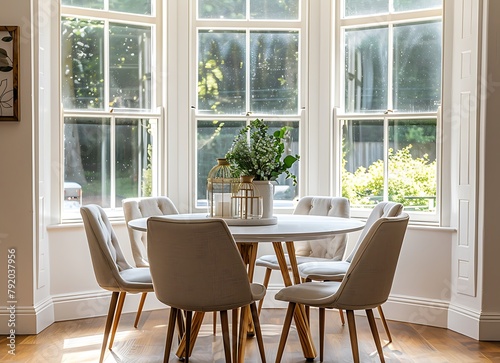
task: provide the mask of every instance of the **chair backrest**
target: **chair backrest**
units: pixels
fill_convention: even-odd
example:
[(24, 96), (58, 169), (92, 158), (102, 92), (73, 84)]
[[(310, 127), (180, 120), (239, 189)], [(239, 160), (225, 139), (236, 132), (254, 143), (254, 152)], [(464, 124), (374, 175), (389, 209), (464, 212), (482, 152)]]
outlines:
[(409, 219), (408, 214), (404, 213), (397, 217), (382, 217), (375, 221), (368, 230), (363, 239), (336, 294), (332, 296), (336, 307), (348, 310), (365, 309), (373, 308), (382, 304), (387, 300), (391, 289), (402, 245)]
[[(162, 215), (180, 214), (172, 201), (167, 197), (161, 196), (159, 197), (127, 198), (122, 201), (122, 205), (125, 219), (127, 223), (131, 220), (139, 218)], [(136, 267), (148, 267), (149, 265), (147, 255), (147, 234), (128, 227), (129, 239), (130, 239), (132, 254)]]
[(94, 271), (97, 282), (102, 288), (113, 291), (118, 291), (124, 283), (120, 273), (122, 271), (133, 268), (126, 260), (120, 247), (118, 240), (114, 231), (105, 212), (100, 206), (91, 204), (80, 208), (91, 256)]
[[(299, 215), (312, 215), (350, 218), (350, 204), (348, 199), (340, 197), (307, 196), (300, 199), (293, 213)], [(335, 260), (341, 260), (344, 254), (347, 242), (347, 235), (343, 234), (332, 237), (312, 242), (306, 241), (299, 241), (295, 242), (296, 254), (302, 256), (320, 257)]]
[(151, 216), (148, 220), (148, 255), (155, 294), (160, 301), (168, 305), (185, 310), (196, 311), (207, 311), (228, 310), (246, 305), (252, 302), (252, 295), (247, 273), (240, 254), (226, 223), (221, 219), (213, 219), (179, 220)]
[(347, 262), (351, 262), (359, 246), (368, 232), (373, 223), (379, 219), (385, 217), (395, 217), (400, 215), (403, 211), (403, 205), (399, 203), (391, 202), (381, 202), (376, 205), (370, 214), (362, 231), (355, 246), (350, 254), (346, 259)]

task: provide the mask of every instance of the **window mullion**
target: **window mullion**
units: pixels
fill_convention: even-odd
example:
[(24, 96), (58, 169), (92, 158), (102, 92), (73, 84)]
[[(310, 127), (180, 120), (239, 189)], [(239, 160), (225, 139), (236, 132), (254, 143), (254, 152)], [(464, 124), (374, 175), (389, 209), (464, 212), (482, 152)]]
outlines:
[[(110, 119), (110, 205), (111, 209), (116, 209), (116, 120), (113, 114)], [(102, 184), (105, 185), (105, 183)]]
[(388, 202), (389, 198), (388, 184), (389, 178), (389, 118), (384, 116), (383, 129), (384, 136), (383, 145), (384, 155), (383, 188), (383, 200)]
[(387, 68), (388, 72), (387, 99), (388, 97), (387, 108), (389, 110), (393, 110), (393, 95), (394, 63), (394, 29), (393, 24), (388, 24), (388, 61)]
[(104, 69), (100, 71), (104, 76), (104, 98), (103, 96), (104, 102), (103, 109), (108, 111), (110, 102), (109, 98), (110, 78), (109, 72), (110, 66), (110, 50), (109, 33), (110, 27), (109, 20), (105, 20), (104, 25), (105, 23), (104, 30), (104, 53), (103, 51), (104, 57)]
[[(252, 111), (251, 108), (251, 88), (250, 90), (251, 84), (251, 43), (250, 45), (251, 34), (250, 30), (246, 30), (246, 47), (247, 51), (245, 56), (246, 68), (245, 72), (246, 76), (245, 86), (246, 90), (245, 95), (245, 102), (246, 116), (250, 116)], [(248, 123), (248, 118), (247, 121)]]

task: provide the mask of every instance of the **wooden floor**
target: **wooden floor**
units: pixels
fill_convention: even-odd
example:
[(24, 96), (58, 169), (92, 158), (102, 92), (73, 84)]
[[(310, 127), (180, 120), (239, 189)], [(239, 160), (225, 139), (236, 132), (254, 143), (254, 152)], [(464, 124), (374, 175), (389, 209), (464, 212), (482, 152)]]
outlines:
[[(383, 341), (386, 362), (434, 362), (438, 363), (451, 362), (500, 362), (500, 342), (479, 342), (448, 330), (404, 323), (388, 321), (394, 342), (390, 344)], [(105, 317), (94, 318), (55, 323), (36, 336), (16, 336), (16, 356), (9, 355), (6, 336), (0, 336), (0, 362), (66, 363), (73, 362), (81, 363), (98, 361)], [(150, 312), (144, 312), (138, 329), (133, 328), (134, 314), (126, 314), (122, 317), (113, 349), (107, 353), (105, 362), (136, 363), (147, 363), (162, 362), (168, 315), (168, 310), (157, 310)], [(325, 362), (351, 362), (352, 358), (347, 325), (342, 327), (337, 311), (327, 311), (325, 350)], [(222, 341), (220, 329), (215, 337), (212, 333), (211, 314), (207, 314), (206, 320), (196, 344), (190, 362), (224, 362)], [(267, 361), (274, 362), (281, 331), (281, 323), (285, 314), (285, 309), (263, 309), (261, 318)], [(357, 316), (356, 320), (359, 340), (359, 349), (362, 362), (380, 362), (365, 316)], [(292, 326), (282, 362), (305, 362), (296, 332)], [(246, 362), (260, 362), (256, 341), (249, 337), (246, 354)], [(313, 309), (311, 320), (314, 341), (318, 348), (318, 330), (317, 311)], [(377, 321), (382, 340), (385, 336), (379, 320)], [(169, 362), (179, 362), (172, 352)]]

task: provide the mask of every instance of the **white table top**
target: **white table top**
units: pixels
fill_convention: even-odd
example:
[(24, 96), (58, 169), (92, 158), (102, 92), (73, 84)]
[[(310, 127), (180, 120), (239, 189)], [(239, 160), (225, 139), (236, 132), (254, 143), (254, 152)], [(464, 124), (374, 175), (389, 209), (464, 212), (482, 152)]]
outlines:
[[(364, 227), (365, 223), (359, 220), (346, 218), (304, 215), (275, 215), (278, 219), (278, 223), (273, 225), (255, 226), (244, 226), (230, 225), (228, 226), (236, 242), (269, 242), (290, 241), (311, 240), (324, 238), (332, 235), (352, 232), (360, 230)], [(166, 215), (160, 217), (168, 219), (194, 219), (207, 218), (205, 213), (193, 214)], [(128, 225), (133, 229), (145, 232), (147, 229), (147, 218), (141, 218), (130, 221)]]

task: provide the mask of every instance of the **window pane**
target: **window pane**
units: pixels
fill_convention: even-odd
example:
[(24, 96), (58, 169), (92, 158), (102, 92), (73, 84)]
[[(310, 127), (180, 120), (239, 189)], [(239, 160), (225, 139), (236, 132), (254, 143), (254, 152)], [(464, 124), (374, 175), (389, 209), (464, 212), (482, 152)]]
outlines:
[(226, 153), (230, 150), (234, 138), (245, 125), (245, 121), (224, 121), (224, 122), (213, 120), (215, 121), (198, 121), (197, 126), (197, 169), (198, 173), (197, 184), (197, 197), (199, 202), (199, 206), (206, 206), (206, 187), (208, 174), (211, 168), (217, 164), (217, 158), (224, 158)]
[(109, 52), (110, 62), (110, 107), (131, 109), (151, 109), (151, 29), (147, 27), (131, 26), (111, 24), (109, 32), (109, 38), (110, 48)]
[(151, 0), (143, 0), (139, 1), (133, 0), (109, 0), (109, 9), (112, 11), (124, 12), (129, 13), (144, 15), (152, 15), (152, 9)]
[(393, 101), (394, 109), (403, 112), (423, 112), (436, 111), (441, 99), (441, 51), (442, 47), (441, 34), (441, 21), (408, 25), (394, 26), (394, 70)]
[(345, 33), (345, 110), (350, 113), (361, 112), (385, 111), (387, 107), (388, 62), (387, 52), (388, 48), (388, 30), (385, 26), (384, 28), (372, 28), (357, 30), (347, 30)]
[[(217, 158), (223, 158), (230, 149), (233, 141), (235, 137), (246, 124), (244, 121), (198, 121), (197, 132), (198, 141), (197, 150), (197, 163), (198, 177), (197, 190), (198, 206), (206, 206), (206, 190), (207, 176), (211, 168), (217, 164)], [(298, 191), (297, 186), (293, 186), (292, 180), (285, 180), (284, 174), (277, 179), (277, 184), (275, 187), (274, 203), (275, 207), (290, 207), (293, 200), (297, 195)], [(269, 133), (273, 133), (284, 126), (290, 127), (285, 144), (286, 155), (290, 154), (294, 155), (299, 153), (299, 122), (269, 122)], [(298, 163), (295, 163), (289, 171), (298, 176)]]
[(346, 17), (350, 16), (371, 15), (379, 14), (384, 13), (388, 13), (389, 7), (389, 0), (345, 0), (345, 6), (344, 13)]
[(148, 119), (116, 119), (116, 145), (115, 149), (116, 165), (116, 205), (121, 207), (121, 200), (130, 197), (152, 196), (152, 154), (153, 147), (152, 143), (151, 126)]
[(290, 114), (298, 114), (298, 44), (299, 32), (251, 32), (251, 102), (250, 109), (253, 113), (279, 115)]
[(104, 9), (104, 0), (62, 0), (61, 3), (62, 5), (86, 8), (95, 9)]
[[(65, 118), (64, 123), (64, 179), (65, 183), (76, 183), (81, 186), (83, 204), (95, 203), (100, 205), (105, 208), (110, 208), (110, 178), (111, 174), (110, 155), (110, 124), (109, 119), (101, 118)], [(65, 209), (73, 207), (71, 203), (65, 202)]]
[(246, 19), (246, 0), (198, 0), (198, 14), (199, 18), (210, 19)]
[(437, 173), (436, 154), (436, 119), (428, 120), (417, 119), (415, 120), (390, 120), (389, 125), (389, 140), (390, 146), (388, 164), (389, 171), (388, 190), (389, 200), (402, 203), (406, 210), (429, 211), (434, 211), (436, 199), (436, 177)]
[(343, 166), (342, 171), (342, 195), (350, 200), (351, 206), (355, 208), (376, 204), (383, 199), (384, 183), (384, 128), (382, 120), (345, 120), (342, 126), (343, 156), (342, 162)]
[(64, 109), (104, 109), (104, 77), (103, 73), (104, 63), (104, 51), (103, 47), (104, 41), (104, 24), (100, 21), (93, 21), (85, 19), (71, 18), (63, 18), (61, 26), (62, 30), (61, 47), (62, 61), (62, 98)]
[(442, 7), (442, 0), (421, 0), (417, 1), (401, 0), (394, 0), (394, 11), (399, 12), (424, 9), (438, 8)]
[(200, 31), (198, 35), (198, 112), (204, 114), (244, 114), (246, 110), (245, 100), (246, 96), (245, 90), (246, 82), (245, 59), (246, 55), (245, 40), (245, 32), (224, 32)]
[[(282, 174), (276, 181), (277, 183), (274, 188), (274, 208), (285, 207), (290, 207), (292, 206), (291, 202), (298, 196), (298, 185), (294, 186), (292, 179), (285, 179), (285, 174)], [(282, 121), (272, 122), (268, 122), (269, 126), (269, 132), (273, 133), (284, 126), (290, 128), (285, 141), (285, 155), (299, 155), (299, 121), (293, 121), (286, 122)], [(299, 162), (295, 162), (289, 170), (293, 175), (299, 176)], [(300, 180), (298, 180), (299, 184)]]
[(299, 20), (299, 4), (298, 0), (291, 0), (287, 1), (279, 0), (250, 0), (250, 11), (252, 19), (263, 19), (286, 20)]

